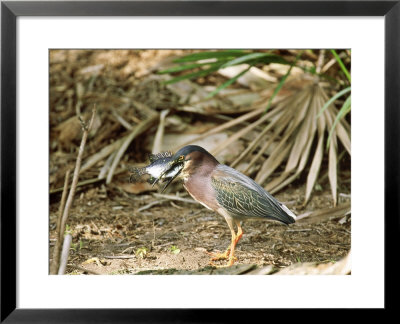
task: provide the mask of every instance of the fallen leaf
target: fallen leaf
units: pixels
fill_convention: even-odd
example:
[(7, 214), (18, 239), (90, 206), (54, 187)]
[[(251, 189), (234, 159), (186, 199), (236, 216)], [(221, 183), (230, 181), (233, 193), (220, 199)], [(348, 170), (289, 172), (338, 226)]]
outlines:
[(134, 194), (137, 194), (150, 191), (156, 191), (158, 187), (154, 186), (154, 187), (150, 184), (146, 182), (139, 182), (137, 183), (119, 183), (118, 186), (120, 187), (126, 192)]

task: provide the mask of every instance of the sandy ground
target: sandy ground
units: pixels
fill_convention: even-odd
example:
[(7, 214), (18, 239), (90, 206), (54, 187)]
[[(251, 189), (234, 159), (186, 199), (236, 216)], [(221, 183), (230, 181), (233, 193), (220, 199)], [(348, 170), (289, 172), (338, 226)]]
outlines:
[[(223, 252), (230, 243), (230, 232), (226, 223), (222, 217), (198, 204), (165, 200), (141, 212), (137, 209), (161, 200), (149, 194), (133, 195), (115, 190), (106, 191), (103, 185), (79, 194), (70, 213), (69, 226), (73, 235), (73, 243), (69, 263), (102, 274), (136, 274), (142, 271), (151, 270), (143, 273), (172, 273), (176, 270), (191, 270), (208, 269), (210, 258), (207, 252)], [(351, 224), (350, 217), (338, 216), (315, 220), (306, 217), (289, 226), (266, 220), (250, 220), (243, 223), (244, 235), (238, 244), (236, 252), (237, 264), (245, 264), (261, 266), (271, 265), (278, 269), (300, 262), (330, 262), (339, 260), (347, 254), (351, 245)], [(325, 208), (331, 205), (330, 191), (321, 192), (313, 198), (306, 209), (301, 209), (301, 188), (292, 188), (276, 196), (298, 214), (317, 209)], [(50, 253), (54, 244), (56, 218), (58, 213), (58, 203), (53, 203), (50, 207)], [(67, 272), (71, 274), (81, 274), (86, 272), (69, 266)], [(224, 261), (218, 261), (214, 264), (224, 265)], [(180, 187), (178, 182), (172, 190)]]

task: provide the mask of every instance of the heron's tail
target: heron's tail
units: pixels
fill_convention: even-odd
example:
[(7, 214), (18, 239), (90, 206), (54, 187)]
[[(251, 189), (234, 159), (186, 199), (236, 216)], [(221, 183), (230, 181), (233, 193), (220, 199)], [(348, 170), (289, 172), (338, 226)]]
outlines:
[(279, 202), (280, 208), (281, 206), (281, 211), (279, 219), (280, 221), (286, 224), (291, 224), (295, 222), (296, 220), (296, 215), (287, 207), (283, 204)]

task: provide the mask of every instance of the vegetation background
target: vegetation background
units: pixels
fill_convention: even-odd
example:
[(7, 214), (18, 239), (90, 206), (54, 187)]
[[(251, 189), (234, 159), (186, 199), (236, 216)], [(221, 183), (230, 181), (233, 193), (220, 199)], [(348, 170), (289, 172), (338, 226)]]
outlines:
[[(298, 215), (298, 221), (288, 228), (271, 222), (247, 221), (244, 227), (244, 236), (238, 246), (238, 266), (229, 273), (350, 273), (348, 261), (351, 231), (350, 203), (351, 195), (351, 51), (344, 49), (258, 50), (54, 50), (50, 51), (50, 217), (49, 224), (50, 272), (58, 273), (60, 259), (65, 265), (61, 272), (71, 274), (222, 273), (208, 267), (208, 251), (222, 250), (230, 243), (230, 233), (223, 219), (191, 200), (179, 183), (170, 186), (165, 194), (160, 194), (146, 182), (129, 183), (129, 166), (142, 166), (148, 162), (148, 154), (169, 150), (174, 151), (190, 142), (202, 145), (220, 160), (253, 178)], [(79, 158), (80, 168), (73, 177), (81, 140), (86, 132), (87, 140)], [(69, 200), (63, 186), (75, 180), (76, 187)], [(61, 257), (61, 242), (68, 237), (65, 258)]]

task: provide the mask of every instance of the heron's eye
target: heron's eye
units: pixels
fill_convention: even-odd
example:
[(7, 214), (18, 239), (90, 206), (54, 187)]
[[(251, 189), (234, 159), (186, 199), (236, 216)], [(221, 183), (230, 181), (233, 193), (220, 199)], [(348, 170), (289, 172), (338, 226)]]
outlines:
[(183, 156), (185, 155), (180, 155), (182, 156), (179, 156), (178, 160), (181, 161), (183, 161), (185, 157)]

